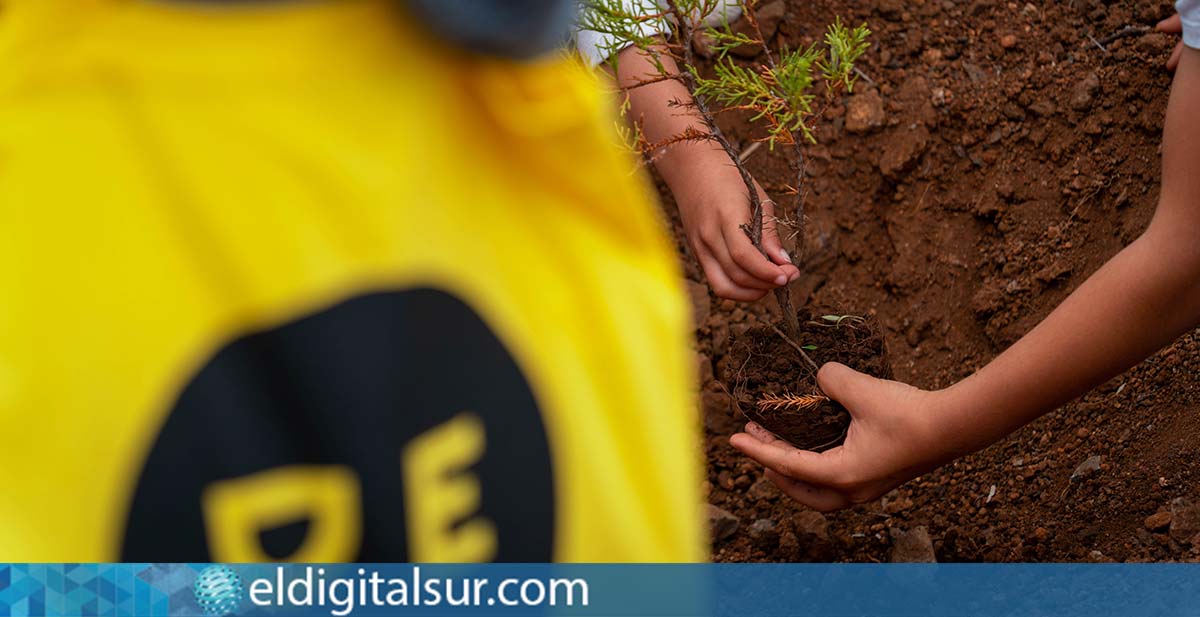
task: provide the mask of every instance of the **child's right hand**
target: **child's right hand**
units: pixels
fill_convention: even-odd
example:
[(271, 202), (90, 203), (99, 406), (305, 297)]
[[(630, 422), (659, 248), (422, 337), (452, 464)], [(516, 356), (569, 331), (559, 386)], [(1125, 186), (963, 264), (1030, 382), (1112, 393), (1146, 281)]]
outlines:
[(800, 272), (783, 248), (776, 229), (774, 204), (757, 184), (759, 197), (763, 202), (763, 247), (771, 259), (766, 258), (753, 244), (741, 226), (749, 222), (750, 205), (745, 184), (737, 170), (728, 162), (723, 151), (715, 151), (712, 156), (695, 157), (687, 163), (683, 178), (674, 178), (671, 186), (689, 242), (715, 294), (720, 297), (740, 301), (752, 301), (763, 297), (767, 292), (797, 279)]

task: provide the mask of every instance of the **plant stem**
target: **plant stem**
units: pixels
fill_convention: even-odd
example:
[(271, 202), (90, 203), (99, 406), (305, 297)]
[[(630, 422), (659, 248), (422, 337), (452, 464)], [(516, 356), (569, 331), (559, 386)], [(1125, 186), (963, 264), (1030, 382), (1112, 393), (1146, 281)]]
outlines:
[[(751, 205), (751, 221), (742, 227), (761, 254), (769, 260), (773, 261), (764, 249), (762, 241), (763, 219), (763, 206), (753, 179), (736, 150), (721, 131), (703, 98), (695, 94), (696, 88), (695, 76), (690, 71), (696, 66), (692, 44), (694, 29), (689, 17), (680, 10), (675, 0), (667, 0), (667, 5), (679, 25), (679, 33), (685, 68), (682, 72), (682, 80), (693, 96), (695, 106), (708, 125), (716, 142), (723, 148), (745, 184)], [(799, 322), (791, 302), (789, 289), (786, 284), (775, 289), (774, 293), (783, 315), (784, 322), (793, 337), (798, 337), (800, 332)], [(752, 12), (743, 0), (743, 12), (750, 20), (764, 49), (768, 49)], [(774, 67), (774, 61), (768, 50), (768, 60)]]
[[(801, 140), (803, 136), (794, 131), (790, 131), (795, 155), (794, 159), (789, 161), (789, 166), (796, 175), (795, 192), (793, 204), (796, 220), (796, 249), (794, 253), (801, 258), (804, 254), (804, 208), (801, 187), (804, 175), (804, 160)], [(798, 338), (800, 333), (798, 318), (791, 303), (790, 291), (786, 284), (774, 290), (776, 298), (791, 336)], [(752, 28), (770, 69), (774, 72), (777, 67), (774, 57), (764, 36), (752, 6), (745, 0), (741, 0), (743, 15)], [(756, 245), (769, 260), (760, 243)], [(761, 216), (758, 221), (761, 237)], [(812, 362), (805, 353), (805, 358)]]

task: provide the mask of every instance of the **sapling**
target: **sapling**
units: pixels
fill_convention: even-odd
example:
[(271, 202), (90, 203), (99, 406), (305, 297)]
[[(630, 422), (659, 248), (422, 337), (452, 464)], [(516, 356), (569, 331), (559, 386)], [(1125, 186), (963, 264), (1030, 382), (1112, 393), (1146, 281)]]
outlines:
[[(651, 60), (654, 71), (626, 82), (626, 91), (669, 80), (680, 82), (694, 98), (691, 102), (671, 101), (672, 106), (696, 112), (705, 124), (653, 141), (646, 139), (635, 117), (621, 128), (628, 144), (650, 162), (675, 145), (692, 142), (714, 142), (720, 146), (744, 183), (749, 206), (742, 229), (763, 256), (763, 201), (737, 147), (720, 129), (714, 118), (726, 112), (744, 112), (762, 136), (753, 142), (766, 145), (768, 151), (786, 157), (793, 181), (784, 191), (791, 196), (790, 208), (779, 208), (773, 223), (791, 229), (800, 256), (804, 254), (805, 145), (818, 143), (815, 121), (843, 92), (852, 92), (858, 75), (855, 64), (869, 48), (867, 26), (847, 27), (839, 18), (826, 28), (823, 39), (805, 47), (772, 49), (755, 14), (757, 0), (739, 0), (746, 26), (735, 29), (727, 21), (716, 26), (705, 25), (704, 18), (725, 6), (723, 0), (641, 0), (641, 9), (624, 0), (586, 0), (581, 27), (610, 36), (599, 50), (617, 73), (620, 51), (631, 45)], [(843, 436), (849, 419), (844, 409), (818, 391), (810, 394), (793, 394), (785, 388), (796, 377), (783, 374), (756, 382), (764, 389), (745, 414), (799, 446), (817, 449), (830, 446)], [(754, 372), (778, 353), (764, 337), (776, 335), (804, 361), (815, 390), (816, 363), (809, 354), (819, 347), (802, 343), (802, 334), (814, 335), (812, 323), (801, 325), (786, 285), (774, 290), (783, 318), (784, 330), (770, 324), (770, 330), (749, 330), (737, 343), (729, 355), (745, 357), (732, 379), (734, 396), (743, 370)], [(823, 338), (828, 359), (845, 359), (858, 353), (878, 360), (880, 377), (889, 373), (882, 342), (871, 327), (857, 328), (843, 340)], [(701, 71), (693, 45), (699, 34), (713, 59), (711, 71)], [(735, 61), (731, 50), (758, 47), (757, 62)], [(852, 316), (825, 316), (819, 324), (828, 326), (855, 325)]]
[[(768, 45), (754, 12), (758, 0), (739, 0), (749, 30), (735, 32), (728, 22), (715, 27), (702, 25), (704, 17), (725, 6), (721, 0), (665, 0), (642, 12), (620, 0), (587, 0), (581, 27), (610, 36), (601, 52), (616, 69), (620, 50), (631, 45), (652, 59), (657, 72), (638, 78), (628, 89), (674, 79), (684, 85), (694, 98), (689, 105), (705, 120), (706, 130), (689, 129), (654, 142), (646, 141), (633, 118), (632, 145), (651, 161), (667, 148), (683, 142), (713, 141), (722, 147), (745, 184), (750, 208), (743, 230), (763, 255), (763, 205), (753, 180), (734, 144), (724, 135), (715, 121), (715, 115), (735, 111), (749, 112), (751, 122), (763, 126), (770, 152), (783, 145), (793, 153), (788, 159), (795, 181), (786, 191), (792, 195), (792, 208), (776, 218), (776, 222), (794, 229), (799, 254), (803, 254), (804, 193), (801, 187), (805, 175), (803, 145), (817, 142), (812, 120), (817, 115), (815, 87), (823, 85), (826, 105), (841, 91), (852, 91), (856, 80), (855, 63), (867, 50), (870, 32), (865, 24), (852, 29), (843, 25), (840, 18), (827, 28), (824, 40), (807, 47), (781, 49), (778, 54)], [(800, 326), (786, 285), (774, 290), (790, 338), (799, 338)], [(702, 33), (716, 58), (711, 77), (703, 75), (697, 63), (692, 41)], [(740, 65), (728, 54), (732, 49), (748, 45), (760, 47), (763, 62), (749, 66)], [(661, 58), (670, 56), (680, 68), (678, 72), (668, 71)]]

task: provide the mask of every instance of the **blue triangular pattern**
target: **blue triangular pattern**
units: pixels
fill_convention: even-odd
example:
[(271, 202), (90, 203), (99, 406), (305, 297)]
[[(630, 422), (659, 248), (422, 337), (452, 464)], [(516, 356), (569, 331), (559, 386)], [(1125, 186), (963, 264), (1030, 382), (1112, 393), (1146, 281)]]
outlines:
[(29, 613), (32, 615), (47, 615), (46, 604), (43, 597), (41, 601), (35, 596), (29, 598)]
[(81, 584), (89, 580), (94, 578), (94, 570), (90, 565), (82, 564), (77, 567), (67, 572), (67, 576), (76, 583)]
[(112, 615), (113, 611), (112, 612), (113, 604), (109, 600), (101, 598), (97, 600), (97, 615), (108, 616)]
[(1, 591), (9, 587), (11, 579), (11, 568), (8, 566), (2, 566), (0, 569), (0, 591)]
[(45, 577), (45, 584), (48, 589), (55, 590), (59, 590), (63, 589), (65, 580), (66, 580), (65, 573), (61, 567), (48, 566)]

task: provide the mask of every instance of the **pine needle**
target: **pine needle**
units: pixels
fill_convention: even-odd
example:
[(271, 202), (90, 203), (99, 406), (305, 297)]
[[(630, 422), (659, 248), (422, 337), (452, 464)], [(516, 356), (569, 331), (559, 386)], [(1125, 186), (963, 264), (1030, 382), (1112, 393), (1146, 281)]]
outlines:
[(803, 411), (814, 409), (822, 403), (831, 400), (827, 397), (819, 394), (798, 395), (786, 391), (783, 395), (765, 394), (756, 403), (760, 411), (779, 411), (790, 410)]

